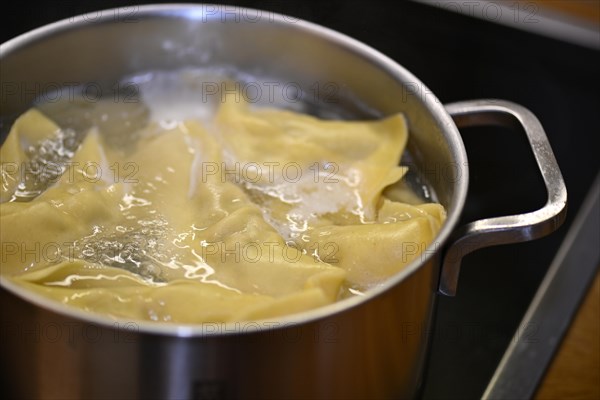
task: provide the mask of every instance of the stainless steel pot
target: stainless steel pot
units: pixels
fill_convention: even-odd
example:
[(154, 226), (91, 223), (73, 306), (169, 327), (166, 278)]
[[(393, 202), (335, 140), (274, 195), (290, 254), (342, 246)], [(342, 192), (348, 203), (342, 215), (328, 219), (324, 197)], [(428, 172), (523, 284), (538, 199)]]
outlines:
[[(380, 116), (402, 111), (407, 115), (412, 135), (408, 146), (415, 168), (427, 172), (428, 182), (448, 211), (448, 219), (433, 244), (414, 262), (383, 285), (367, 294), (312, 311), (275, 320), (251, 323), (174, 326), (127, 321), (115, 321), (70, 309), (18, 288), (3, 278), (2, 283), (2, 365), (5, 380), (2, 391), (21, 397), (98, 398), (410, 398), (418, 391), (431, 328), (432, 312), (437, 293), (455, 294), (461, 257), (479, 247), (530, 240), (552, 232), (564, 221), (567, 190), (541, 125), (529, 111), (513, 103), (494, 100), (467, 101), (444, 106), (415, 76), (382, 54), (346, 36), (314, 24), (268, 12), (221, 6), (191, 5), (166, 5), (104, 11), (64, 20), (24, 34), (1, 45), (2, 116), (19, 115), (46, 89), (93, 83), (98, 90), (110, 93), (123, 76), (148, 69), (175, 69), (185, 66), (232, 65), (248, 73), (301, 87), (305, 94), (328, 84), (336, 90), (336, 108), (358, 116)], [(548, 201), (542, 209), (527, 214), (486, 219), (457, 228), (468, 186), (467, 158), (457, 126), (506, 125), (526, 133), (548, 191)], [(327, 96), (315, 99), (317, 106), (332, 106)], [(350, 99), (360, 99), (360, 108)]]

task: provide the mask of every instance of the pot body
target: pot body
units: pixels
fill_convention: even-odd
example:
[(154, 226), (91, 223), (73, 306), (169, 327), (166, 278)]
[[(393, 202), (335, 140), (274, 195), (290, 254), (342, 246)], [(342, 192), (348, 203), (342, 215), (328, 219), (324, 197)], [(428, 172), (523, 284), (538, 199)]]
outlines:
[[(270, 398), (321, 399), (412, 398), (419, 386), (429, 336), (437, 268), (432, 260), (396, 287), (373, 300), (346, 311), (321, 319), (304, 323), (286, 323), (279, 325), (275, 322), (240, 323), (232, 327), (219, 324), (203, 324), (203, 330), (226, 334), (201, 337), (181, 337), (142, 332), (135, 322), (119, 321), (107, 327), (57, 314), (32, 304), (2, 290), (3, 317), (2, 359), (5, 383), (2, 390), (19, 398), (158, 398), (191, 399)], [(258, 327), (254, 332), (243, 332)]]
[(269, 80), (273, 88), (300, 88), (303, 98), (297, 100), (357, 118), (378, 117), (404, 111), (410, 126), (410, 167), (427, 173), (426, 180), (448, 212), (448, 218), (438, 237), (419, 260), (362, 299), (340, 302), (324, 312), (309, 313), (288, 320), (227, 325), (211, 324), (166, 332), (132, 321), (101, 321), (88, 319), (55, 305), (50, 307), (2, 281), (2, 347), (3, 389), (18, 397), (103, 398), (412, 398), (418, 389), (425, 358), (439, 276), (440, 249), (455, 226), (463, 206), (467, 184), (466, 157), (456, 126), (434, 95), (408, 71), (376, 51), (338, 33), (296, 19), (254, 10), (185, 5), (140, 7), (135, 16), (124, 16), (109, 10), (91, 20), (79, 17), (44, 27), (2, 45), (2, 116), (14, 117), (26, 110), (33, 100), (59, 87), (92, 85), (105, 96), (118, 94), (115, 87), (123, 76), (141, 71), (196, 66), (234, 66), (240, 71)]

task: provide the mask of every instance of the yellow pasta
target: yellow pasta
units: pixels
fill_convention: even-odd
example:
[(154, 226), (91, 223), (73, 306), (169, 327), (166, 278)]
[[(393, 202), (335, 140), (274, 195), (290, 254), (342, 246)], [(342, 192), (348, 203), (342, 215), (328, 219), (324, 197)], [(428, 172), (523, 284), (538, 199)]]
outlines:
[[(391, 200), (381, 193), (402, 178), (407, 169), (398, 165), (408, 136), (406, 121), (400, 114), (377, 121), (327, 121), (290, 111), (275, 109), (252, 109), (247, 103), (226, 99), (208, 125), (192, 119), (166, 127), (152, 121), (135, 130), (135, 140), (125, 145), (110, 134), (106, 125), (91, 124), (80, 143), (68, 148), (79, 139), (34, 108), (18, 118), (1, 149), (0, 216), (2, 248), (2, 277), (62, 303), (111, 317), (177, 323), (228, 322), (275, 318), (320, 307), (350, 295), (349, 289), (364, 291), (385, 281), (415, 259), (433, 240), (446, 216), (441, 204), (407, 204)], [(53, 156), (52, 171), (40, 171), (40, 152)]]

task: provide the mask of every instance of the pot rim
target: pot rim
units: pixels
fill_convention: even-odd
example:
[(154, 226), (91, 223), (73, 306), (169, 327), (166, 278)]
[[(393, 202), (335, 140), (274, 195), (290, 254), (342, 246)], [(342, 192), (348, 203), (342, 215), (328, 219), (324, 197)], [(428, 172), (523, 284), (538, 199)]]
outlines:
[[(468, 184), (468, 169), (464, 170), (459, 180), (455, 181), (456, 186), (451, 201), (455, 206), (447, 211), (447, 218), (435, 239), (419, 257), (382, 284), (367, 291), (364, 295), (341, 300), (328, 305), (304, 312), (263, 320), (220, 323), (180, 324), (133, 320), (103, 316), (66, 305), (29, 291), (4, 277), (0, 277), (0, 287), (28, 302), (58, 314), (84, 322), (106, 327), (124, 326), (123, 324), (135, 324), (136, 332), (181, 337), (207, 337), (227, 335), (247, 334), (267, 330), (279, 329), (312, 322), (341, 313), (368, 302), (392, 289), (410, 276), (433, 257), (443, 251), (443, 246), (458, 223), (466, 199)], [(382, 53), (367, 45), (344, 34), (323, 26), (297, 18), (273, 12), (243, 7), (205, 4), (181, 4), (136, 5), (136, 18), (142, 19), (155, 18), (179, 18), (195, 20), (204, 18), (206, 22), (216, 18), (207, 18), (206, 11), (208, 7), (225, 8), (228, 15), (240, 15), (248, 11), (269, 13), (269, 23), (288, 26), (293, 18), (293, 26), (304, 34), (310, 34), (326, 40), (374, 62), (397, 81), (416, 83), (428, 94), (419, 98), (442, 129), (442, 134), (448, 143), (455, 162), (459, 165), (467, 165), (467, 157), (463, 142), (456, 126), (444, 107), (434, 94), (416, 77), (402, 66)], [(83, 14), (45, 25), (15, 37), (0, 45), (0, 60), (9, 54), (33, 43), (56, 34), (79, 29), (88, 24)], [(101, 24), (114, 22), (114, 16), (119, 8), (99, 10), (100, 16), (93, 21)], [(215, 329), (215, 324), (221, 328)]]

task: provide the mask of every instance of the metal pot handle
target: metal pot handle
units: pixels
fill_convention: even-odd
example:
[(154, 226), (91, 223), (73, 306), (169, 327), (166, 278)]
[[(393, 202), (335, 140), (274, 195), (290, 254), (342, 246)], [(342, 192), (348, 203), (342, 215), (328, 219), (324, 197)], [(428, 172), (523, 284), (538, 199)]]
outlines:
[(458, 127), (483, 126), (503, 126), (523, 131), (527, 137), (547, 190), (547, 200), (545, 205), (539, 210), (522, 214), (484, 219), (472, 222), (460, 228), (451, 236), (443, 258), (438, 292), (450, 296), (455, 296), (462, 257), (477, 249), (494, 245), (529, 241), (546, 235), (556, 230), (562, 223), (566, 217), (567, 194), (563, 178), (545, 133), (538, 119), (527, 109), (517, 104), (501, 100), (475, 100), (448, 104), (444, 107), (452, 117)]

